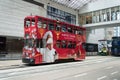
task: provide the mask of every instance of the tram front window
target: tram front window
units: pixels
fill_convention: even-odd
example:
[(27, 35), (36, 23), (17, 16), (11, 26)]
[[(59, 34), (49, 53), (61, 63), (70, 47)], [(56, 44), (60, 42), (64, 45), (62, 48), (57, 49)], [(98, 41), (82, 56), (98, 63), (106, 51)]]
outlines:
[(48, 27), (49, 30), (54, 30), (54, 25), (53, 24), (49, 24)]
[(26, 19), (25, 21), (25, 25), (26, 27), (30, 27), (30, 19)]
[(32, 19), (31, 26), (35, 26), (35, 19)]

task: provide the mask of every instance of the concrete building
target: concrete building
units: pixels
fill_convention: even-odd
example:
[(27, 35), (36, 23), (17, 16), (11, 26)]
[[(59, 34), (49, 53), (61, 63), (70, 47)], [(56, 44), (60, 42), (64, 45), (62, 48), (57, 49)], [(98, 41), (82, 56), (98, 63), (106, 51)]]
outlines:
[[(80, 9), (79, 12), (80, 24), (83, 26), (87, 27), (87, 42), (91, 42), (95, 43), (93, 42), (97, 43), (99, 41), (97, 40), (105, 39), (112, 40), (110, 39), (114, 36), (118, 36), (114, 34), (118, 34), (114, 28), (115, 27), (116, 27), (120, 26), (120, 7), (119, 3), (120, 4), (119, 0), (110, 0), (112, 1), (106, 0), (99, 0), (91, 3), (89, 3)], [(117, 31), (119, 31), (118, 29)]]
[[(42, 16), (47, 17), (47, 6), (55, 7), (56, 8), (69, 13), (76, 15), (76, 21), (78, 21), (78, 11), (75, 10), (70, 8), (57, 3), (53, 2), (49, 0), (36, 0), (32, 2), (28, 0), (0, 0), (0, 17), (1, 15), (0, 22), (0, 38), (3, 40), (5, 37), (5, 46), (6, 44), (4, 51), (5, 51), (4, 53), (8, 53), (7, 55), (1, 55), (1, 59), (2, 58), (11, 59), (17, 59), (21, 58), (23, 43), (24, 43), (23, 39), (24, 35), (24, 19), (26, 16), (33, 15), (38, 15)], [(80, 23), (76, 22), (77, 25)], [(3, 52), (0, 53), (2, 54)]]

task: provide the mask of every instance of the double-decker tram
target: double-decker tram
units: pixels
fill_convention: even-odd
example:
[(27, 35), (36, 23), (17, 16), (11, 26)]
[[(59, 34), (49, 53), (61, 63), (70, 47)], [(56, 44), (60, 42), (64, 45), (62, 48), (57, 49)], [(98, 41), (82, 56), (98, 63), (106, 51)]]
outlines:
[(70, 58), (77, 60), (84, 60), (85, 58), (85, 51), (84, 44), (86, 40), (86, 29), (82, 27), (74, 25), (65, 22), (57, 21), (59, 20), (54, 20), (39, 16), (26, 16), (24, 20), (24, 45), (23, 49), (22, 62), (30, 64), (34, 64), (49, 63), (56, 61), (54, 60), (65, 59), (72, 59)]

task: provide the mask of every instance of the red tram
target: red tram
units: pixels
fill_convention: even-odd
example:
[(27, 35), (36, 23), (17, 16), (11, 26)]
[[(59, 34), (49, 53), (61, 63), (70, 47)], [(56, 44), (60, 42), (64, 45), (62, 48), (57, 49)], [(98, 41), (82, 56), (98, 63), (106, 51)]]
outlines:
[(30, 64), (34, 64), (49, 63), (56, 61), (54, 60), (63, 59), (72, 59), (70, 58), (77, 60), (84, 60), (85, 58), (85, 51), (84, 44), (86, 41), (86, 29), (82, 27), (78, 26), (63, 22), (56, 20), (54, 20), (39, 16), (27, 16), (24, 20), (24, 45), (23, 49), (22, 62)]

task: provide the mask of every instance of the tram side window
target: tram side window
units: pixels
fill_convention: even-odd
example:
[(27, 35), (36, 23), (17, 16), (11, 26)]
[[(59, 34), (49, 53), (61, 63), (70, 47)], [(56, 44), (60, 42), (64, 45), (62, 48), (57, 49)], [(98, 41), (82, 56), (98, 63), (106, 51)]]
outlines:
[(39, 44), (40, 48), (44, 48), (43, 41), (43, 39), (38, 40), (40, 41)]
[(66, 48), (67, 46), (66, 41), (62, 41), (62, 48)]
[(46, 28), (46, 23), (44, 22), (38, 21), (38, 28)]
[(28, 46), (28, 39), (25, 39), (24, 42), (24, 46)]
[(76, 34), (76, 30), (74, 29), (72, 29), (72, 31), (75, 35)]
[(56, 25), (56, 31), (60, 31), (60, 25)]
[(67, 32), (67, 28), (64, 26), (62, 26), (62, 32)]
[(40, 18), (38, 18), (38, 23), (37, 21), (38, 28), (41, 28), (42, 26), (42, 19)]
[(28, 45), (28, 47), (31, 48), (34, 46), (34, 40), (32, 39), (28, 39), (28, 43), (27, 41)]
[(38, 38), (36, 41), (36, 47), (39, 48), (40, 48), (40, 40)]
[(27, 27), (30, 27), (30, 19), (26, 19), (26, 20), (25, 24), (26, 22), (25, 26)]
[(35, 26), (35, 19), (32, 19), (32, 26)]
[(68, 27), (68, 32), (72, 33), (72, 28)]
[(42, 22), (40, 21), (39, 20), (37, 24), (39, 29), (40, 28), (42, 27)]
[(68, 44), (68, 48), (73, 49), (76, 47), (76, 43), (71, 41), (69, 41)]
[(79, 30), (78, 32), (77, 30), (77, 34), (82, 35), (83, 35), (83, 31), (81, 30)]
[(42, 39), (37, 39), (36, 42), (35, 46), (38, 48), (43, 48), (43, 44)]
[(34, 42), (35, 43), (36, 42), (32, 39), (25, 39), (24, 42), (24, 46), (28, 46), (26, 47), (31, 48), (35, 46)]
[(82, 43), (83, 50), (84, 49), (86, 49), (86, 43)]
[(72, 47), (75, 48), (76, 47), (76, 43), (74, 42), (73, 41)]
[(72, 48), (72, 42), (70, 40), (68, 43), (68, 48)]
[(79, 32), (80, 35), (83, 35), (83, 31), (81, 29)]
[(48, 30), (54, 30), (54, 24), (48, 24)]
[(47, 25), (45, 22), (42, 24), (42, 28), (44, 28), (45, 29)]
[(77, 30), (75, 28), (74, 33), (77, 34)]
[(59, 40), (56, 42), (56, 46), (57, 48), (61, 48), (61, 41)]

